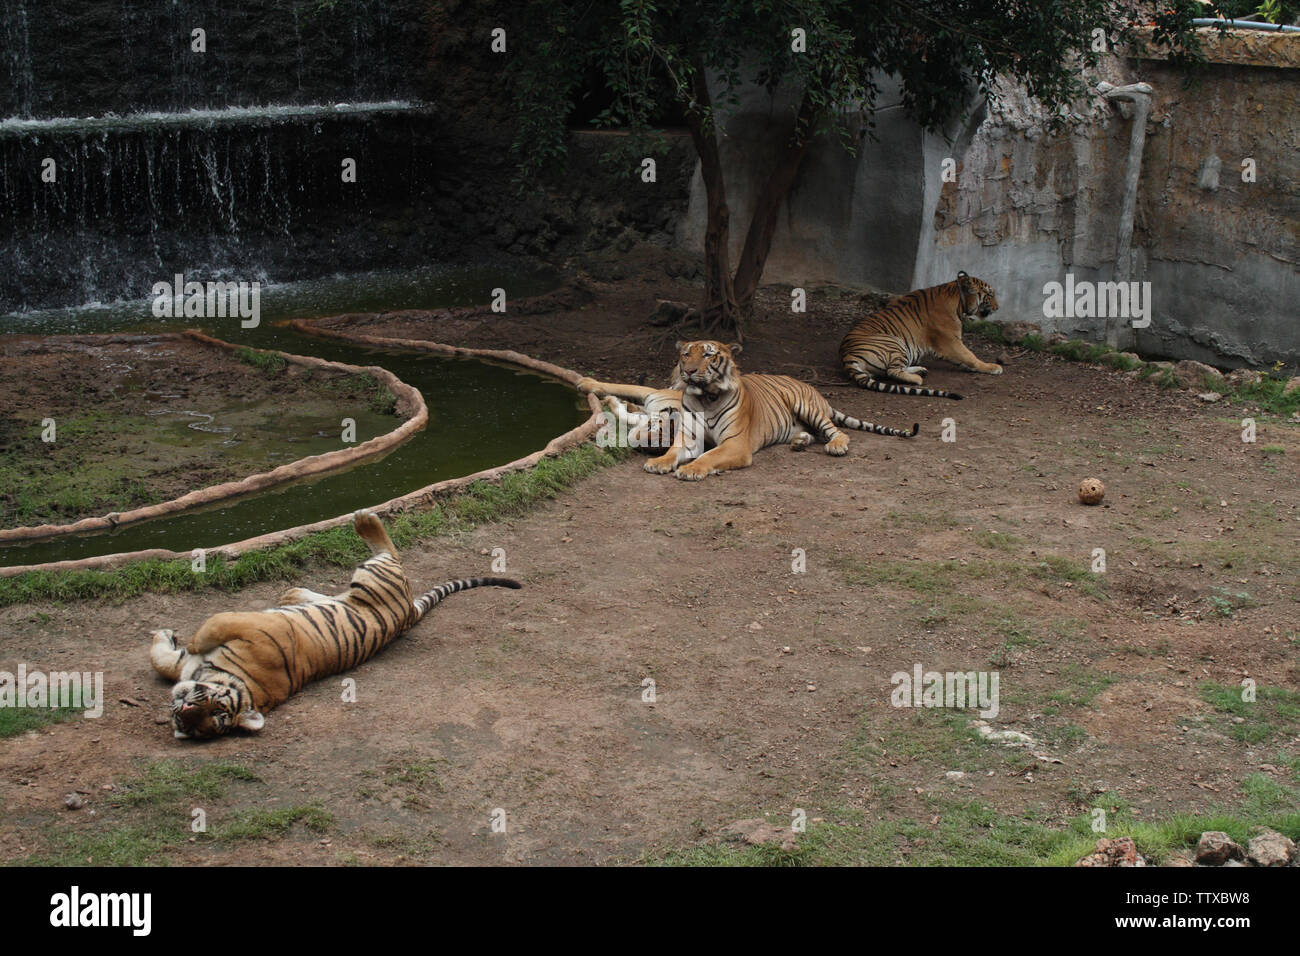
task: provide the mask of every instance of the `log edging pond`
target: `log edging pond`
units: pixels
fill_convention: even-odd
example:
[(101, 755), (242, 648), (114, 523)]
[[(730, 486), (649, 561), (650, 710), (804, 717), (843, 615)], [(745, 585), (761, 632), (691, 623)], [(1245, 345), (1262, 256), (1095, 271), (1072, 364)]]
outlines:
[[(298, 365), (374, 374), (397, 398), (399, 413), (405, 408), (414, 411), (410, 418), (393, 431), (352, 448), (301, 459), (265, 473), (195, 491), (171, 501), (65, 525), (49, 525), (0, 531), (0, 543), (51, 538), (62, 535), (101, 531), (159, 517), (266, 490), (276, 485), (337, 470), (390, 451), (428, 424), (428, 409), (420, 392), (380, 366), (359, 366), (272, 350), (254, 350), (276, 354)], [(604, 420), (598, 399), (588, 393), (586, 399), (593, 416), (578, 426), (552, 440), (542, 449), (511, 462), (461, 477), (440, 481), (368, 508), (379, 515), (395, 513), (448, 496), (476, 481), (494, 481), (509, 473), (532, 468), (545, 457), (553, 457), (591, 438)], [(306, 334), (366, 345), (497, 361), (530, 370), (575, 386), (581, 374), (513, 351), (464, 348), (425, 340), (397, 339), (347, 333), (316, 327), (310, 322), (295, 319), (289, 326)], [(135, 561), (189, 559), (193, 552), (164, 549), (149, 549), (39, 564), (0, 567), (0, 577), (40, 571), (107, 570)], [(205, 549), (205, 555), (234, 558), (245, 552), (270, 548), (316, 532), (351, 523), (350, 513)], [(201, 343), (233, 351), (244, 348), (189, 329), (183, 335)]]

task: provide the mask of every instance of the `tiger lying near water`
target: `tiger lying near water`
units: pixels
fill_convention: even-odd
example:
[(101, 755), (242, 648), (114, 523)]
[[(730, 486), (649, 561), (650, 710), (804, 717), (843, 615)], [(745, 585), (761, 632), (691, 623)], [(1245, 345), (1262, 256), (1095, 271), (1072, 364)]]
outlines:
[(258, 612), (219, 613), (207, 619), (184, 648), (178, 647), (172, 629), (154, 630), (151, 661), (156, 672), (177, 682), (172, 691), (171, 721), (176, 738), (208, 738), (225, 734), (234, 728), (257, 732), (265, 725), (264, 713), (285, 701), (307, 683), (360, 665), (416, 624), (435, 605), (451, 593), (480, 586), (521, 587), (515, 580), (487, 577), (448, 581), (414, 599), (394, 546), (379, 519), (364, 509), (355, 514), (354, 527), (374, 554), (355, 570), (348, 591), (333, 597), (294, 587), (281, 595), (281, 606)]
[(734, 357), (742, 347), (707, 341), (677, 342), (678, 362), (672, 374), (672, 389), (658, 390), (642, 386), (609, 384), (583, 377), (577, 387), (603, 395), (640, 403), (649, 415), (678, 412), (679, 422), (666, 453), (645, 462), (644, 470), (663, 475), (674, 471), (679, 479), (700, 480), (712, 474), (750, 466), (754, 452), (775, 443), (792, 442), (795, 447), (805, 447), (813, 438), (802, 426), (812, 429), (831, 456), (846, 455), (850, 438), (836, 426), (899, 437), (913, 437), (920, 428), (915, 423), (909, 431), (864, 422), (834, 409), (813, 387), (785, 375), (741, 374)]
[[(917, 363), (927, 356), (933, 355), (973, 370), (996, 375), (1002, 372), (1002, 366), (981, 361), (961, 342), (962, 319), (978, 314), (982, 319), (998, 309), (996, 294), (988, 284), (961, 271), (955, 281), (911, 292), (892, 300), (881, 309), (860, 320), (844, 338), (840, 350), (842, 364), (849, 377), (861, 387), (884, 392), (961, 399), (961, 394), (923, 386), (923, 379), (928, 370)], [(907, 384), (896, 384), (876, 380), (879, 374)]]

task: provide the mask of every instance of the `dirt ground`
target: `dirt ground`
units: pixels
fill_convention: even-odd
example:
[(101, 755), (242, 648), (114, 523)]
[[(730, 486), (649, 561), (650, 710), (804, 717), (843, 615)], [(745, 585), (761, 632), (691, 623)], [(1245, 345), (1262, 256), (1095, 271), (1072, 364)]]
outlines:
[[(343, 373), (281, 364), (270, 368), (254, 367), (221, 350), (179, 337), (133, 336), (6, 337), (0, 348), (0, 527), (60, 523), (173, 499), (190, 491), (266, 471), (295, 459), (337, 448), (339, 402), (354, 400), (358, 407), (360, 441), (396, 426), (389, 415), (377, 423), (367, 407), (376, 383)], [(54, 441), (43, 441), (43, 421), (55, 421)]]
[[(245, 841), (171, 839), (156, 857), (170, 863), (566, 863), (635, 861), (711, 841), (733, 820), (805, 810), (810, 821), (908, 821), (916, 827), (889, 842), (873, 862), (922, 861), (945, 819), (973, 808), (1060, 828), (1105, 796), (1141, 821), (1240, 806), (1260, 784), (1295, 785), (1300, 726), (1284, 707), (1234, 714), (1214, 705), (1214, 687), (1295, 688), (1300, 681), (1300, 517), (1295, 464), (1300, 448), (1297, 426), (1260, 416), (1258, 442), (1241, 442), (1243, 407), (1207, 406), (1124, 373), (1008, 348), (1002, 377), (972, 375), (935, 361), (929, 383), (965, 393), (964, 402), (865, 393), (840, 379), (835, 348), (862, 305), (831, 290), (812, 291), (807, 315), (790, 315), (788, 289), (764, 289), (760, 317), (748, 334), (741, 368), (794, 374), (817, 382), (836, 407), (884, 424), (922, 423), (913, 441), (854, 434), (847, 458), (769, 448), (747, 469), (692, 484), (642, 472), (637, 455), (600, 473), (524, 518), (433, 541), (403, 556), (415, 584), (489, 570), (491, 549), (502, 548), (524, 591), (483, 590), (452, 596), (412, 633), (355, 672), (357, 703), (342, 703), (339, 678), (314, 685), (271, 714), (263, 732), (201, 744), (173, 740), (164, 720), (168, 685), (149, 670), (146, 632), (166, 625), (186, 636), (212, 612), (272, 604), (283, 582), (237, 592), (149, 596), (123, 603), (18, 606), (0, 610), (0, 668), (104, 670), (108, 705), (102, 720), (71, 720), (0, 742), (0, 853), (12, 862), (134, 819), (113, 797), (149, 760), (236, 761), (257, 773), (200, 805), (218, 822), (252, 808), (324, 807), (331, 826)], [(379, 317), (363, 331), (522, 351), (601, 378), (664, 381), (672, 345), (647, 319), (659, 298), (694, 298), (697, 287), (659, 274), (595, 285), (594, 301), (563, 313), (448, 319), (402, 315)], [(974, 713), (892, 707), (891, 674), (922, 670), (999, 672), (1000, 712), (988, 724), (1030, 736), (1019, 748), (979, 740)], [(1078, 504), (1074, 487), (1087, 475), (1103, 479), (1109, 492), (1099, 508)], [(348, 574), (332, 570), (301, 585), (341, 589)], [(190, 802), (176, 802), (173, 826), (188, 828)], [(1003, 348), (974, 338), (976, 354), (993, 359)], [(68, 792), (83, 791), (84, 809), (64, 810)], [(954, 420), (956, 442), (941, 441), (944, 418)], [(491, 830), (495, 810), (505, 811), (506, 833)], [(806, 572), (791, 570), (796, 548), (806, 554)], [(1093, 573), (1096, 549), (1105, 549), (1105, 572)]]

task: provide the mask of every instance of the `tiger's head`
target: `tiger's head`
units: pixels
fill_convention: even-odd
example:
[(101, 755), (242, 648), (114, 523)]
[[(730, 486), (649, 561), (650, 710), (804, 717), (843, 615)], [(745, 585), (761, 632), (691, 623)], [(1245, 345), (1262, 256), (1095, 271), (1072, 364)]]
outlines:
[(687, 342), (677, 341), (678, 361), (672, 373), (672, 387), (688, 394), (713, 396), (736, 388), (740, 372), (734, 358), (742, 350), (739, 344), (728, 345), (713, 339)]
[(265, 718), (259, 711), (251, 708), (241, 708), (241, 695), (237, 689), (223, 682), (184, 680), (172, 687), (171, 720), (175, 738), (203, 739), (225, 735), (236, 727), (249, 731), (258, 731), (264, 726)]
[(959, 315), (964, 318), (978, 314), (979, 318), (985, 318), (998, 309), (998, 303), (993, 289), (989, 284), (977, 278), (971, 277), (964, 271), (959, 271), (957, 281), (959, 296)]

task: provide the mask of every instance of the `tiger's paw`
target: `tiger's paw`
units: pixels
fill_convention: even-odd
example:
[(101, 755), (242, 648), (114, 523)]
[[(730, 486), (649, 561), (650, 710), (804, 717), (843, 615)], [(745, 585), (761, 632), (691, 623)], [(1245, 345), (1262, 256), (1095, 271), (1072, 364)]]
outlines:
[(584, 376), (578, 380), (574, 387), (585, 392), (592, 392), (597, 391), (596, 386), (600, 383), (592, 378)]
[(994, 364), (983, 370), (986, 374), (995, 375), (1000, 375), (1003, 373), (1003, 369), (1001, 365)]
[(177, 650), (174, 629), (167, 628), (156, 630), (152, 632), (153, 644), (167, 650)]
[(840, 433), (833, 437), (825, 446), (826, 453), (833, 456), (842, 456), (848, 453), (849, 439), (847, 435)]
[(643, 466), (644, 471), (655, 474), (668, 474), (674, 471), (676, 467), (676, 453), (662, 456), (648, 460)]
[(806, 432), (802, 432), (791, 441), (791, 451), (800, 452), (805, 451), (810, 445), (812, 441), (812, 436)]
[(712, 473), (710, 468), (697, 462), (693, 462), (677, 467), (676, 478), (683, 480), (697, 481), (705, 479)]

